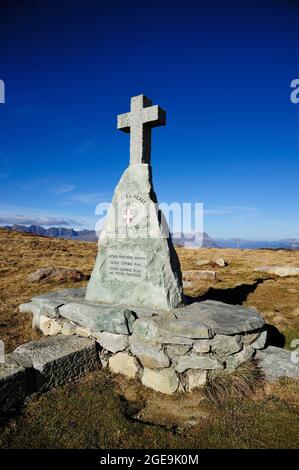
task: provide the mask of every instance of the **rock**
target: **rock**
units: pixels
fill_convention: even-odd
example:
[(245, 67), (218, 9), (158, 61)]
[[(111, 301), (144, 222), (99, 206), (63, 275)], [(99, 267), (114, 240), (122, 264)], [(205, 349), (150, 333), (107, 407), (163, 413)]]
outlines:
[(101, 333), (97, 333), (95, 336), (98, 343), (105, 349), (111, 352), (115, 353), (121, 351), (123, 351), (127, 347), (129, 343), (127, 335), (117, 334), (107, 332), (103, 332)]
[(274, 274), (280, 277), (293, 276), (298, 276), (299, 274), (299, 267), (289, 266), (260, 266), (256, 268), (255, 267), (255, 271), (261, 272), (265, 272), (270, 274)]
[(216, 301), (208, 300), (207, 301), (195, 302), (187, 306), (176, 311), (176, 316), (178, 321), (182, 319), (186, 322), (190, 322), (199, 325), (203, 328), (207, 329), (214, 334), (230, 335), (255, 331), (263, 328), (265, 323), (263, 319), (258, 313), (256, 309), (245, 307), (238, 305), (231, 305)]
[(189, 282), (187, 281), (207, 280), (215, 280), (216, 278), (216, 272), (211, 270), (192, 270), (188, 271), (183, 271), (183, 280)]
[(208, 340), (197, 340), (196, 342), (195, 340), (193, 347), (193, 351), (197, 353), (202, 354), (210, 352), (211, 346), (211, 342)]
[(194, 370), (190, 369), (186, 371), (185, 380), (185, 385), (186, 391), (190, 392), (191, 391), (196, 388), (201, 387), (205, 385), (207, 380), (207, 371), (205, 370)]
[(32, 303), (34, 302), (29, 302), (31, 303), (21, 304), (19, 307), (20, 314), (21, 313), (28, 313), (32, 314), (32, 328), (39, 328), (40, 318), (40, 308), (37, 306)]
[(134, 337), (131, 336), (129, 340), (131, 353), (137, 357), (143, 366), (148, 368), (155, 369), (167, 368), (170, 364), (169, 358), (164, 352), (161, 346), (150, 346), (143, 343)]
[(52, 336), (56, 335), (60, 333), (62, 329), (62, 327), (61, 323), (54, 319), (48, 318), (47, 316), (41, 315), (40, 315), (39, 319), (39, 323), (38, 327), (45, 336)]
[[(169, 320), (161, 320), (159, 323), (159, 334), (163, 337), (164, 335), (168, 336), (179, 336), (187, 338), (200, 339), (198, 338), (204, 339), (212, 337), (211, 329), (207, 327), (203, 324), (199, 318), (197, 319), (190, 315), (190, 316), (183, 314), (181, 315), (178, 311), (177, 319)], [(187, 307), (182, 310), (185, 310), (189, 307)]]
[(196, 263), (198, 266), (202, 266), (209, 265), (211, 261), (210, 259), (205, 259), (201, 260), (197, 260)]
[(38, 282), (48, 277), (55, 272), (55, 268), (51, 266), (46, 267), (42, 268), (41, 268), (27, 276), (27, 282), (31, 283)]
[(133, 324), (135, 320), (135, 315), (133, 311), (124, 307), (111, 306), (95, 304), (87, 304), (74, 302), (72, 303), (68, 303), (59, 308), (59, 312), (61, 316), (80, 325), (81, 326), (97, 333), (104, 331), (112, 333), (123, 334), (127, 334), (131, 332)]
[(261, 332), (261, 331), (257, 332), (244, 334), (242, 338), (243, 342), (244, 345), (248, 345), (252, 343), (260, 336)]
[(95, 342), (89, 339), (76, 336), (68, 336), (58, 335), (58, 336), (46, 338), (36, 341), (32, 341), (18, 347), (15, 352), (31, 363), (34, 371), (37, 392), (48, 390), (55, 386), (80, 378), (89, 371), (94, 369), (98, 363)]
[(25, 399), (26, 395), (26, 373), (24, 368), (20, 366), (7, 354), (5, 363), (0, 363), (0, 407), (3, 412), (21, 403)]
[(73, 323), (68, 321), (64, 321), (63, 324), (61, 332), (63, 335), (70, 336), (75, 334), (76, 332), (76, 325)]
[(172, 345), (168, 345), (166, 349), (167, 350), (167, 354), (170, 358), (174, 358), (174, 357), (183, 355), (187, 354), (190, 350), (192, 346), (191, 345), (187, 345), (181, 344), (183, 345), (178, 344), (174, 344)]
[(222, 267), (226, 266), (227, 262), (226, 264), (225, 260), (221, 257), (217, 258), (214, 260), (214, 263), (220, 267)]
[(226, 335), (216, 334), (216, 335), (211, 342), (211, 347), (213, 352), (214, 352), (221, 357), (229, 356), (230, 355), (234, 353), (238, 352), (242, 349), (242, 345), (241, 336), (239, 335), (228, 336)]
[(257, 350), (262, 349), (265, 347), (267, 340), (267, 330), (264, 330), (254, 342), (252, 343), (251, 344), (252, 347)]
[(127, 353), (123, 352), (119, 352), (113, 356), (109, 359), (109, 367), (112, 372), (122, 374), (130, 378), (135, 378), (139, 370), (139, 367), (136, 359)]
[(264, 373), (266, 378), (270, 381), (274, 381), (281, 377), (298, 378), (299, 376), (299, 358), (298, 353), (273, 346), (270, 346), (265, 349), (257, 352), (256, 356), (259, 360), (259, 364)]
[(251, 345), (247, 345), (246, 347), (245, 345), (241, 351), (226, 358), (226, 368), (229, 370), (233, 370), (237, 368), (252, 357), (254, 353), (254, 350)]
[[(148, 164), (137, 163), (127, 168), (116, 188), (111, 207), (108, 212), (105, 227), (102, 231), (99, 240), (98, 257), (87, 289), (86, 300), (112, 304), (123, 304), (124, 299), (127, 305), (151, 308), (163, 311), (169, 311), (183, 304), (182, 282), (179, 261), (170, 237), (165, 237), (165, 219), (160, 220), (152, 187), (151, 168)], [(114, 218), (115, 213), (121, 215)]]
[(142, 318), (136, 320), (133, 327), (133, 333), (141, 340), (149, 342), (157, 342), (159, 334), (159, 328), (158, 323), (157, 323), (151, 318)]
[(85, 275), (80, 271), (75, 269), (57, 268), (56, 268), (54, 273), (50, 276), (51, 280), (53, 280), (57, 282), (68, 282), (66, 281), (78, 282), (84, 280), (88, 280), (89, 276)]
[(151, 388), (158, 392), (166, 394), (171, 394), (175, 393), (178, 388), (179, 384), (179, 380), (177, 374), (171, 369), (163, 369), (159, 371), (155, 371), (147, 368), (145, 368), (142, 375), (142, 382), (144, 386)]
[(186, 355), (178, 358), (177, 365), (176, 363), (175, 370), (180, 373), (181, 373), (188, 369), (208, 369), (219, 370), (223, 369), (222, 363), (221, 365), (216, 358), (205, 356), (190, 355)]
[(85, 328), (80, 326), (77, 326), (75, 330), (75, 334), (79, 335), (77, 336), (86, 337), (90, 337), (91, 335), (91, 330), (89, 328)]
[(59, 316), (59, 312), (58, 309), (61, 305), (61, 302), (52, 300), (48, 300), (41, 303), (39, 309), (40, 307), (41, 314), (42, 314), (51, 318), (56, 318)]
[(60, 282), (71, 281), (75, 282), (85, 280), (89, 278), (78, 270), (66, 268), (56, 268), (52, 266), (47, 267), (38, 269), (38, 270), (30, 274), (27, 278), (27, 282), (33, 283), (38, 282), (44, 279), (53, 280)]
[(168, 345), (183, 345), (187, 346), (187, 345), (191, 347), (193, 345), (194, 341), (194, 339), (180, 336), (168, 335), (165, 333), (162, 334), (164, 335), (159, 336), (159, 341), (161, 344)]

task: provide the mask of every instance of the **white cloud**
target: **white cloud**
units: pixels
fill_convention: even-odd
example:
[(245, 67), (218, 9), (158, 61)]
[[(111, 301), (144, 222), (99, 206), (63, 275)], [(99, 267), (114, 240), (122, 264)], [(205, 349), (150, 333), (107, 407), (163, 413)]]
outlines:
[(57, 187), (53, 189), (53, 191), (54, 193), (59, 195), (60, 194), (64, 194), (73, 191), (75, 188), (75, 186), (71, 184), (64, 184), (62, 185)]
[(60, 217), (46, 216), (33, 216), (23, 215), (15, 214), (17, 215), (8, 214), (6, 215), (0, 215), (0, 225), (20, 224), (25, 225), (35, 225), (52, 226), (56, 225), (61, 226), (66, 226), (83, 225), (83, 223), (77, 220)]

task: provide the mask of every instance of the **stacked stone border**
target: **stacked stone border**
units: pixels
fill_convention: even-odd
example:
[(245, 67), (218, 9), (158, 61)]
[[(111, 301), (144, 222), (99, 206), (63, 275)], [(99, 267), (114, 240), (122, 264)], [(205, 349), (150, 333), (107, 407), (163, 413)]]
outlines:
[(267, 335), (264, 322), (256, 310), (237, 306), (232, 306), (212, 301), (197, 303), (169, 313), (164, 313), (143, 309), (133, 310), (127, 307), (105, 305), (89, 303), (84, 300), (85, 288), (61, 290), (34, 297), (31, 302), (20, 306), (20, 312), (32, 314), (32, 325), (44, 334), (45, 338), (22, 345), (6, 357), (6, 363), (1, 366), (0, 379), (0, 400), (7, 406), (23, 400), (34, 392), (43, 391), (81, 377), (98, 366), (107, 367), (114, 373), (119, 373), (131, 378), (140, 380), (144, 385), (162, 393), (188, 392), (205, 384), (208, 377), (223, 371), (230, 372), (255, 355), (256, 351), (265, 347)]
[(264, 321), (255, 309), (229, 305), (213, 301), (207, 301), (193, 304), (166, 314), (143, 309), (131, 310), (130, 308), (88, 303), (84, 300), (85, 288), (61, 290), (34, 297), (31, 302), (20, 306), (20, 312), (32, 314), (32, 325), (44, 334), (45, 338), (19, 346), (13, 353), (7, 355), (4, 364), (0, 364), (0, 409), (15, 407), (36, 392), (44, 392), (54, 387), (83, 377), (86, 373), (99, 367), (108, 368), (114, 373), (120, 373), (132, 379), (140, 380), (145, 386), (165, 394), (172, 394), (176, 392), (188, 392), (205, 384), (207, 379), (224, 372), (230, 373), (252, 357), (258, 358), (267, 377), (271, 380), (282, 376), (299, 377), (299, 364), (292, 363), (290, 356), (291, 352), (271, 346), (264, 349), (267, 345), (267, 332)]

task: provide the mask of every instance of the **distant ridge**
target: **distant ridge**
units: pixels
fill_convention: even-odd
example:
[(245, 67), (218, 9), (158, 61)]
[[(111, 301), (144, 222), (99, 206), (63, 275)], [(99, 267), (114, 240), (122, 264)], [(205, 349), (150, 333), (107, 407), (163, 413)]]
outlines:
[[(180, 246), (194, 248), (198, 247), (213, 248), (229, 248), (252, 249), (278, 249), (299, 250), (299, 239), (285, 239), (273, 241), (269, 240), (258, 240), (254, 241), (236, 238), (228, 239), (214, 239), (204, 232), (203, 234), (199, 233), (195, 234), (184, 234), (172, 233), (173, 241), (176, 246)], [(35, 234), (41, 236), (89, 242), (97, 242), (98, 238), (94, 230), (81, 230), (77, 231), (71, 228), (59, 227), (51, 227), (47, 229), (38, 225), (25, 226), (23, 225), (15, 224), (11, 226), (3, 226), (1, 227), (7, 230)], [(201, 242), (201, 236), (202, 238), (202, 245)]]
[[(77, 230), (61, 227), (51, 227), (47, 229), (39, 225), (23, 226), (25, 225), (13, 224), (15, 225), (1, 227), (11, 231), (35, 234), (41, 236), (81, 241), (96, 242), (98, 238), (94, 230), (87, 230), (75, 231)], [(175, 245), (196, 247), (200, 246), (207, 247), (219, 247), (206, 233), (203, 233), (203, 245), (198, 245), (202, 234), (197, 234), (193, 235), (189, 234), (184, 235), (175, 233), (173, 236), (173, 241)]]

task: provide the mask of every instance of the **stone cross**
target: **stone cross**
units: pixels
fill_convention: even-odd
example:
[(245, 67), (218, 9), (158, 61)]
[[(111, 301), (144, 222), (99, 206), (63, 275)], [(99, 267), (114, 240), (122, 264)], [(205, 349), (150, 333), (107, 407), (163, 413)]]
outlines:
[(151, 163), (151, 128), (164, 125), (166, 124), (166, 112), (157, 105), (152, 106), (152, 101), (142, 94), (131, 98), (131, 111), (117, 116), (117, 128), (122, 131), (130, 134), (130, 164), (144, 163), (149, 164)]

